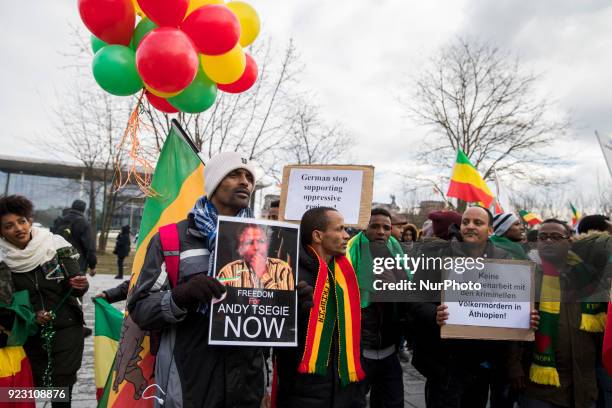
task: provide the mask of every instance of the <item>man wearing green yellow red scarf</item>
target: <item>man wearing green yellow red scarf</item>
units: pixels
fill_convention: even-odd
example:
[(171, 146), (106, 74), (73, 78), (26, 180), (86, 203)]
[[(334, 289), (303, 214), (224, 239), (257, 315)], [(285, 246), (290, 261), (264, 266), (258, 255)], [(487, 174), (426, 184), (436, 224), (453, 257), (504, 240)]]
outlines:
[(606, 303), (598, 303), (584, 297), (596, 281), (595, 271), (571, 250), (571, 230), (564, 222), (554, 219), (543, 221), (538, 232), (538, 253), (541, 260), (541, 273), (538, 293), (540, 321), (531, 357), (524, 403), (521, 407), (566, 407), (585, 408), (594, 406), (598, 395), (595, 369), (596, 365), (597, 333), (601, 333), (605, 326)]
[(349, 241), (347, 252), (357, 275), (361, 300), (362, 326), (362, 354), (366, 379), (362, 387), (361, 404), (365, 403), (366, 396), (369, 391), (369, 406), (374, 408), (383, 407), (404, 407), (402, 368), (399, 361), (397, 348), (401, 337), (401, 328), (400, 319), (405, 312), (405, 304), (384, 301), (377, 295), (373, 281), (379, 277), (394, 282), (403, 279), (410, 279), (410, 272), (393, 268), (378, 275), (374, 275), (374, 258), (395, 258), (404, 254), (398, 241), (391, 235), (392, 229), (391, 213), (381, 208), (373, 208), (367, 229), (358, 234)]
[(300, 238), (298, 300), (298, 348), (275, 348), (274, 359), (276, 379), (273, 383), (272, 395), (278, 408), (324, 407), (345, 408), (354, 407), (359, 395), (359, 383), (365, 376), (360, 359), (361, 313), (358, 284), (354, 269), (345, 255), (349, 236), (346, 232), (342, 215), (333, 208), (321, 207), (309, 210), (303, 215), (300, 226)]

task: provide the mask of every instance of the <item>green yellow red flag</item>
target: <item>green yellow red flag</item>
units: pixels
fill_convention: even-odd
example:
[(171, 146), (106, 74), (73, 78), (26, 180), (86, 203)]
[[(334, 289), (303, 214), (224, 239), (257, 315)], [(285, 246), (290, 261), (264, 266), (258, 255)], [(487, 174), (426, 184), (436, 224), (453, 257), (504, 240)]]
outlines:
[(103, 394), (107, 378), (113, 366), (114, 360), (121, 334), (121, 330), (123, 319), (123, 313), (112, 306), (104, 298), (93, 298), (95, 309), (94, 344), (94, 369), (96, 389), (96, 397), (98, 401)]
[(527, 224), (531, 226), (534, 226), (541, 223), (542, 221), (538, 216), (533, 213), (529, 211), (524, 210), (520, 210), (519, 213), (520, 215)]
[[(139, 236), (130, 279), (130, 291), (138, 278), (149, 242), (161, 226), (184, 220), (196, 202), (204, 193), (203, 164), (194, 148), (176, 121), (175, 120), (166, 139), (157, 163), (150, 188), (153, 194), (146, 199), (139, 232)], [(155, 360), (150, 351), (150, 338), (147, 332), (140, 332), (128, 315), (124, 321), (121, 338), (113, 369), (110, 374), (103, 394), (98, 404), (98, 408), (147, 407), (153, 407), (153, 399), (142, 399), (142, 391), (153, 382), (154, 364)], [(154, 393), (150, 390), (147, 395)]]
[(494, 197), (484, 180), (462, 150), (458, 148), (457, 157), (453, 170), (447, 196), (457, 198), (469, 202), (480, 202), (486, 208), (490, 207)]
[(572, 213), (572, 226), (575, 226), (578, 222), (581, 217), (581, 215), (579, 211), (575, 208), (571, 202), (569, 202)]

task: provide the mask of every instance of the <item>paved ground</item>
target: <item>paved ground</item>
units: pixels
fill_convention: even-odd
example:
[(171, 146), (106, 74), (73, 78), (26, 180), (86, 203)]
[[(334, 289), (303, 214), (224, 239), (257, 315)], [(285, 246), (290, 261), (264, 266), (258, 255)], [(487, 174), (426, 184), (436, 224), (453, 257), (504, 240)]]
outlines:
[[(96, 406), (95, 395), (95, 387), (93, 361), (93, 335), (85, 340), (85, 348), (82, 366), (78, 374), (78, 381), (75, 386), (72, 406), (76, 408), (92, 408)], [(424, 382), (422, 377), (409, 363), (402, 363), (404, 370), (405, 407), (415, 408), (425, 408), (423, 392), (424, 388)], [(90, 288), (88, 293), (84, 298), (84, 303), (85, 319), (89, 327), (93, 329), (94, 325), (94, 308), (90, 298), (104, 289), (110, 288), (122, 282), (114, 279), (112, 275), (104, 275), (98, 274), (90, 280)], [(115, 306), (122, 310), (124, 306), (124, 302), (115, 304)]]

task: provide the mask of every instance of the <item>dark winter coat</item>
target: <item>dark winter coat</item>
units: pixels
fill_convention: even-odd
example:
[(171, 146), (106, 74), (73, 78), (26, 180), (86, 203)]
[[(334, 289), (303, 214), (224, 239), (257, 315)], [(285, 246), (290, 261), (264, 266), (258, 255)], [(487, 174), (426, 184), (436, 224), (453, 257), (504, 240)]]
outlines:
[(71, 209), (66, 216), (62, 217), (63, 221), (59, 223), (63, 225), (70, 224), (70, 236), (66, 237), (58, 231), (51, 231), (54, 233), (62, 235), (67, 239), (78, 252), (80, 256), (79, 262), (82, 272), (88, 268), (94, 269), (97, 263), (96, 250), (96, 244), (92, 235), (91, 226), (84, 216), (83, 212), (77, 210)]
[[(304, 352), (306, 335), (310, 308), (306, 309), (300, 306), (298, 308), (298, 348), (278, 348), (274, 350), (278, 379), (277, 407), (282, 408), (288, 407), (295, 408), (325, 407), (330, 408), (351, 407), (358, 403), (360, 397), (358, 384), (352, 383), (343, 388), (340, 384), (338, 369), (338, 335), (335, 327), (334, 331), (327, 372), (325, 376), (310, 374), (304, 374), (298, 373), (297, 368)], [(317, 260), (301, 246), (299, 257), (299, 281), (305, 281), (314, 288), (317, 277), (318, 266)]]
[[(404, 303), (382, 302), (374, 302), (361, 310), (361, 342), (362, 350), (381, 350), (400, 343), (402, 334), (402, 330), (405, 326), (407, 305)], [(392, 257), (386, 245), (378, 242), (370, 242), (370, 247), (372, 258), (384, 257)], [(404, 270), (392, 270), (397, 280), (401, 279), (406, 276)]]
[(115, 248), (113, 252), (118, 258), (124, 258), (128, 256), (130, 252), (130, 248), (131, 242), (130, 237), (129, 228), (123, 227), (121, 233), (117, 236)]
[[(75, 250), (71, 247), (58, 250), (58, 258), (62, 266), (64, 278), (60, 280), (49, 280), (45, 278), (45, 274), (40, 266), (33, 270), (26, 273), (12, 273), (12, 278), (16, 291), (27, 290), (34, 312), (42, 310), (55, 311), (56, 317), (53, 321), (53, 326), (56, 331), (53, 344), (53, 369), (52, 382), (54, 386), (70, 386), (76, 382), (76, 374), (81, 365), (83, 350), (83, 313), (77, 297), (82, 296), (86, 293), (87, 289), (79, 291), (71, 290), (68, 282), (69, 278), (78, 275), (80, 271)], [(37, 334), (29, 338), (25, 344), (24, 348), (31, 364), (35, 384), (38, 388), (43, 386), (42, 380), (44, 372), (47, 366), (47, 352), (43, 348), (43, 341), (40, 336), (40, 329)]]
[(106, 299), (108, 303), (113, 303), (122, 301), (127, 299), (129, 284), (130, 280), (128, 279), (123, 282), (117, 286), (113, 288), (102, 291), (106, 294)]
[[(155, 378), (157, 383), (164, 391), (165, 407), (206, 408), (234, 407), (259, 408), (263, 396), (264, 386), (262, 349), (257, 347), (212, 346), (208, 344), (209, 315), (180, 309), (172, 299), (171, 288), (163, 265), (165, 261), (158, 232), (150, 241), (142, 268), (132, 294), (128, 301), (128, 310), (134, 322), (144, 330), (161, 330), (160, 343), (156, 358)], [(177, 224), (180, 244), (180, 255), (178, 285), (197, 274), (207, 272), (210, 254), (206, 246), (207, 238), (197, 230), (192, 217)]]
[[(440, 328), (436, 322), (436, 308), (440, 302), (429, 302), (410, 303), (410, 312), (414, 320), (416, 340), (413, 355), (412, 364), (420, 373), (429, 378), (445, 378), (449, 375), (476, 371), (484, 362), (490, 362), (500, 352), (499, 345), (492, 341), (440, 339)], [(433, 250), (429, 253), (425, 244), (422, 248), (423, 254), (430, 257), (466, 257), (458, 241), (452, 241), (443, 246), (434, 241)], [(508, 253), (496, 247), (489, 242), (485, 251), (485, 257), (492, 259), (509, 259)], [(441, 270), (421, 271), (415, 273), (414, 281), (418, 283), (426, 275), (426, 279), (433, 281), (440, 281)]]

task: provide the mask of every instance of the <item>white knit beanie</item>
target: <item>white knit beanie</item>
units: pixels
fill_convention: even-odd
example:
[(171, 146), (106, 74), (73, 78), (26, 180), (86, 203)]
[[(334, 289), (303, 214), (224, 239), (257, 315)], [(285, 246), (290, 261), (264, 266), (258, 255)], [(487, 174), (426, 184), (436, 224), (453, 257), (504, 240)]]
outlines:
[(253, 164), (246, 157), (237, 152), (223, 152), (214, 156), (205, 164), (204, 168), (205, 190), (206, 196), (210, 199), (221, 182), (228, 174), (237, 169), (244, 169), (248, 171), (252, 174), (254, 181), (256, 178), (256, 170)]
[(493, 226), (494, 230), (494, 234), (501, 237), (506, 233), (515, 222), (519, 220), (517, 216), (511, 213), (501, 213), (494, 216)]

